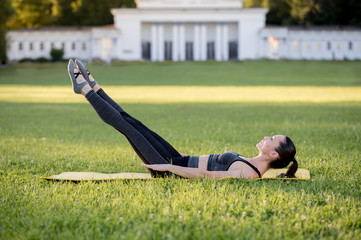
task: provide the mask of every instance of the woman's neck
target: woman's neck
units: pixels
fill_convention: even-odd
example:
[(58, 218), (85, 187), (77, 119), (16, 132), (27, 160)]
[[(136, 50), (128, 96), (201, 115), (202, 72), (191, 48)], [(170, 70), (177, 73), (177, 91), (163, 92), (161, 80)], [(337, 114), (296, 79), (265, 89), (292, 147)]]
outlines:
[(246, 160), (256, 167), (260, 172), (262, 176), (269, 168), (269, 158), (266, 156), (261, 154), (256, 157), (252, 158), (247, 158)]

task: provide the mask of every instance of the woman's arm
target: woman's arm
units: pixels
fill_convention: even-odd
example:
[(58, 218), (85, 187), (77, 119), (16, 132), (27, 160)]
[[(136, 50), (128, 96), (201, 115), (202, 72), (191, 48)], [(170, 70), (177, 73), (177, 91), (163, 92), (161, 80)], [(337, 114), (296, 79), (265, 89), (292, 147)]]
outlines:
[(178, 175), (181, 176), (192, 179), (193, 178), (200, 178), (204, 177), (214, 179), (224, 178), (229, 177), (240, 178), (241, 176), (241, 169), (239, 169), (231, 171), (209, 171), (197, 168), (191, 168), (168, 164), (154, 164), (150, 165), (142, 163), (141, 165), (150, 169), (152, 169), (158, 171), (169, 171)]

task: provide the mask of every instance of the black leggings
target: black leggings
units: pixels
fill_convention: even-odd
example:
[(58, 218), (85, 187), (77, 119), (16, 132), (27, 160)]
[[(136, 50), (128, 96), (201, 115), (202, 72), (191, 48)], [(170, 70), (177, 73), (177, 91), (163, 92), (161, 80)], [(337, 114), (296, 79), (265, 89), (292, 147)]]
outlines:
[[(170, 144), (157, 134), (149, 129), (139, 121), (128, 114), (114, 101), (101, 89), (96, 92), (92, 90), (86, 94), (86, 98), (104, 122), (112, 126), (121, 133), (125, 135), (131, 145), (137, 154), (145, 164), (169, 164), (172, 158), (182, 157)], [(168, 172), (160, 172), (148, 169), (153, 176), (163, 177), (163, 176), (171, 174)]]

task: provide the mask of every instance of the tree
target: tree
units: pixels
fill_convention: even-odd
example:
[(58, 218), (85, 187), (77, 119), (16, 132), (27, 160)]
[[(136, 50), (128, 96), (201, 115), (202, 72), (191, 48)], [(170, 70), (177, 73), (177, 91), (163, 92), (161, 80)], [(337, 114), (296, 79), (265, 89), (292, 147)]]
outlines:
[(16, 12), (16, 16), (7, 23), (7, 25), (10, 29), (46, 26), (83, 26), (105, 25), (113, 23), (113, 17), (110, 11), (111, 8), (128, 7), (136, 7), (134, 0), (13, 0), (13, 6)]
[(1, 64), (4, 64), (5, 63), (7, 58), (6, 53), (7, 46), (6, 35), (6, 29), (5, 24), (8, 19), (13, 15), (14, 11), (11, 5), (11, 0), (0, 0), (0, 6), (1, 10), (0, 19), (0, 60)]
[(315, 7), (311, 9), (305, 17), (305, 21), (311, 24), (316, 25), (322, 25), (326, 24), (333, 25), (346, 25), (361, 26), (361, 1), (357, 0), (335, 0), (331, 1), (325, 0), (315, 0)]
[(136, 6), (134, 0), (120, 0), (122, 1), (116, 0), (82, 0), (82, 3), (77, 11), (78, 15), (77, 19), (80, 25), (102, 25), (113, 24), (113, 17), (110, 11), (111, 8), (118, 8), (122, 7), (133, 8)]
[(65, 26), (78, 25), (78, 23), (77, 23), (79, 19), (77, 17), (78, 11), (83, 1), (79, 0), (51, 0), (52, 4), (51, 9), (51, 15), (52, 21), (51, 19), (50, 25), (58, 25)]
[(268, 0), (268, 5), (269, 11), (266, 16), (266, 22), (267, 24), (280, 25), (291, 25), (296, 23), (296, 21), (291, 15), (291, 7), (287, 1), (281, 0)]
[(282, 0), (244, 0), (244, 7), (262, 7), (270, 9), (265, 19), (267, 24), (288, 25), (348, 25), (361, 26), (361, 0)]
[(12, 28), (25, 27), (37, 27), (41, 26), (48, 25), (49, 21), (51, 18), (51, 10), (52, 4), (50, 0), (12, 0), (12, 4), (14, 8), (16, 13), (15, 17), (8, 23), (8, 27)]

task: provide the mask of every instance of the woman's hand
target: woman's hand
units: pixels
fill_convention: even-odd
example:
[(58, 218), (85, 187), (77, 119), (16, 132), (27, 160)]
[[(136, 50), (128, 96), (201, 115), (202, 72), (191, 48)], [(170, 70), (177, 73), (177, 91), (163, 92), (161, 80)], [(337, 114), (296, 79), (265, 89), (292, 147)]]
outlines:
[(171, 165), (169, 164), (146, 164), (142, 163), (141, 166), (151, 169), (158, 171), (169, 171), (171, 167)]
[(183, 157), (189, 156), (189, 155), (182, 153), (179, 154)]

